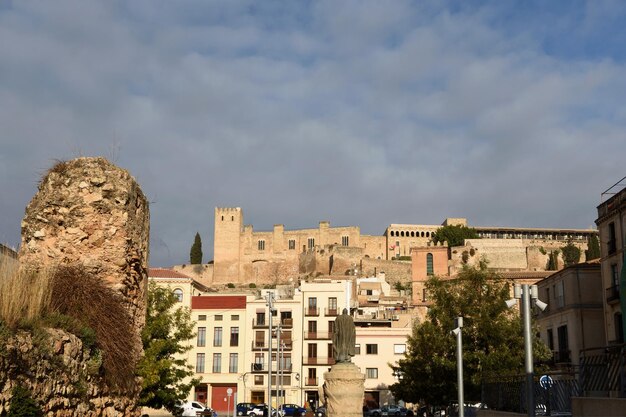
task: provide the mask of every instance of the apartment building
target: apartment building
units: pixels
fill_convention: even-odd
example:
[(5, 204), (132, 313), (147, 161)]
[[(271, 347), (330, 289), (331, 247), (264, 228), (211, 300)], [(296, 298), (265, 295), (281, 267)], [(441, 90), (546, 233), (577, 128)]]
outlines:
[(579, 364), (580, 352), (586, 349), (606, 346), (606, 339), (604, 329), (603, 297), (604, 293), (600, 271), (600, 264), (598, 260), (573, 265), (555, 273), (537, 283), (540, 300), (547, 303), (546, 310), (538, 313), (537, 322), (540, 332), (540, 337), (552, 352), (552, 364), (561, 367), (568, 367)]
[(624, 343), (624, 337), (625, 333), (623, 315), (626, 301), (624, 293), (624, 285), (621, 281), (620, 276), (624, 267), (624, 258), (626, 214), (626, 176), (617, 183), (602, 193), (602, 198), (608, 198), (597, 207), (598, 216), (596, 223), (598, 227), (601, 253), (601, 273), (604, 287), (606, 292), (604, 299), (604, 309), (606, 329), (606, 339), (609, 344), (615, 344)]

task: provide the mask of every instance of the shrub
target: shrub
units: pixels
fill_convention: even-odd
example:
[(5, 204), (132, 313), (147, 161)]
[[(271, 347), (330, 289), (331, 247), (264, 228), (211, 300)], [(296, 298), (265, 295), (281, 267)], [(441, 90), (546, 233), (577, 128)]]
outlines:
[(566, 246), (562, 247), (563, 258), (565, 266), (573, 265), (579, 262), (581, 255), (581, 250), (575, 245), (570, 241)]
[(227, 286), (227, 288), (235, 288), (235, 284), (231, 283), (228, 283)]
[(43, 413), (41, 409), (33, 398), (30, 392), (25, 388), (17, 384), (13, 389), (8, 413), (6, 417), (42, 417)]
[(257, 287), (255, 283), (250, 283), (249, 286), (249, 288), (255, 288)]
[(55, 269), (51, 277), (51, 297), (50, 308), (52, 312), (72, 317), (82, 325), (76, 334), (83, 337), (86, 342), (90, 344), (95, 333), (95, 345), (102, 353), (102, 362), (105, 380), (111, 388), (122, 390), (130, 389), (134, 383), (135, 358), (137, 357), (134, 339), (128, 336), (134, 334), (134, 330), (130, 316), (124, 307), (121, 295), (107, 285), (102, 279), (91, 274), (83, 266), (61, 266)]
[(13, 330), (19, 327), (21, 323), (31, 322), (39, 318), (47, 307), (50, 301), (49, 282), (49, 275), (46, 270), (42, 272), (30, 271), (20, 271), (18, 262), (5, 262), (0, 263), (0, 318), (7, 326)]

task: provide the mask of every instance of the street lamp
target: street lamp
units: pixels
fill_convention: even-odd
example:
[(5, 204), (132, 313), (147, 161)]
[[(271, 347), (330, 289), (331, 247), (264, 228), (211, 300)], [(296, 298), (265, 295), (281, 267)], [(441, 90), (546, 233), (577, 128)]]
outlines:
[(456, 328), (450, 332), (457, 337), (457, 373), (458, 395), (459, 417), (464, 417), (464, 400), (463, 377), (463, 367), (462, 344), (462, 337), (463, 317), (457, 317), (455, 320)]
[(526, 382), (527, 412), (530, 417), (535, 416), (534, 395), (533, 355), (532, 348), (531, 325), (530, 306), (531, 299), (534, 301), (535, 305), (543, 311), (547, 306), (547, 304), (538, 299), (538, 289), (536, 285), (523, 284), (523, 285), (516, 284), (514, 287), (514, 298), (506, 301), (506, 305), (510, 308), (514, 306), (519, 298), (522, 304), (524, 331), (525, 362)]
[(269, 312), (269, 324), (268, 322), (269, 329), (268, 340), (269, 338), (268, 355), (268, 415), (271, 416), (272, 398), (272, 368), (271, 364), (272, 360), (272, 327), (273, 313), (275, 310), (273, 304), (275, 300), (273, 291), (266, 294), (266, 299)]

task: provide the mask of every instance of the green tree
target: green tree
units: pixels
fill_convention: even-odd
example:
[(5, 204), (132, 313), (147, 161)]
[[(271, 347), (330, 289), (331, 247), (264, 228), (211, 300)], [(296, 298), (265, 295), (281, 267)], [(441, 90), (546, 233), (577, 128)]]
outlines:
[(558, 268), (558, 256), (560, 252), (559, 250), (554, 250), (549, 253), (549, 256), (546, 268), (547, 271), (556, 271)]
[(43, 412), (36, 402), (32, 397), (30, 392), (25, 388), (17, 384), (13, 389), (8, 413), (7, 412), (7, 417), (39, 417), (43, 416)]
[(588, 243), (588, 249), (586, 252), (586, 260), (588, 261), (592, 259), (595, 259), (600, 258), (601, 254), (600, 253), (600, 249), (598, 237), (595, 235), (593, 235), (589, 238)]
[(480, 238), (476, 229), (467, 227), (462, 225), (447, 225), (439, 228), (433, 233), (432, 238), (434, 242), (447, 242), (449, 247), (458, 246), (462, 246), (465, 239), (476, 239)]
[(581, 249), (572, 243), (574, 242), (569, 241), (566, 246), (561, 248), (563, 254), (564, 266), (570, 266), (578, 263), (580, 259), (581, 253)]
[(158, 409), (163, 408), (173, 412), (176, 401), (186, 398), (191, 388), (199, 383), (198, 379), (184, 380), (194, 375), (193, 369), (183, 358), (183, 354), (192, 348), (191, 344), (187, 342), (194, 337), (194, 325), (188, 308), (176, 307), (178, 297), (168, 288), (158, 287), (155, 283), (150, 283), (148, 291), (148, 304), (146, 320), (146, 324), (142, 332), (144, 355), (138, 366), (138, 375), (143, 378), (142, 390), (140, 394), (140, 405)]
[(198, 232), (197, 232), (195, 236), (194, 242), (192, 245), (190, 252), (190, 264), (201, 264), (203, 255), (202, 250), (202, 245), (201, 238)]
[[(485, 262), (477, 268), (465, 266), (456, 279), (446, 280), (432, 276), (425, 286), (433, 303), (424, 322), (416, 324), (409, 339), (406, 356), (398, 362), (396, 369), (403, 373), (403, 380), (390, 386), (393, 396), (408, 402), (418, 402), (433, 405), (444, 405), (455, 399), (457, 394), (456, 377), (456, 339), (450, 333), (454, 326), (454, 319), (459, 316), (464, 317), (463, 339), (464, 381), (465, 399), (476, 400), (480, 398), (481, 379), (493, 375), (511, 374), (523, 372), (524, 358), (524, 348), (522, 324), (517, 310), (507, 308), (505, 302), (510, 296), (508, 283), (493, 272), (487, 270)], [(549, 355), (548, 349), (539, 340), (535, 340), (535, 357), (539, 360), (547, 359)]]

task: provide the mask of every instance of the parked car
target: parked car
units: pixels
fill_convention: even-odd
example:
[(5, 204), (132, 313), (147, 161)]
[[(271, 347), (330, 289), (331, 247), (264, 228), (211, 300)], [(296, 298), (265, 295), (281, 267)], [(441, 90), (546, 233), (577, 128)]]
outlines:
[(321, 406), (317, 407), (314, 413), (314, 416), (317, 417), (326, 417), (326, 407), (324, 406)]
[(381, 416), (385, 417), (396, 416), (400, 416), (404, 415), (402, 412), (401, 407), (400, 407), (396, 405), (386, 405), (382, 407), (381, 406), (380, 412), (381, 410)]
[(381, 409), (379, 408), (365, 408), (363, 411), (363, 416), (366, 417), (380, 417), (381, 415)]
[(217, 413), (212, 409), (207, 407), (203, 404), (197, 401), (192, 401), (188, 402), (182, 402), (176, 406), (174, 413), (175, 416), (186, 417), (206, 416), (209, 417), (217, 417)]
[(236, 410), (237, 416), (247, 416), (252, 409), (256, 406), (256, 404), (247, 402), (243, 402), (245, 403), (238, 403), (236, 406)]
[(306, 409), (298, 405), (294, 404), (281, 404), (278, 409), (281, 416), (297, 417), (304, 416), (306, 412)]
[[(255, 416), (259, 417), (262, 416), (267, 417), (268, 415), (268, 405), (266, 404), (257, 404), (248, 412), (248, 416)], [(277, 410), (272, 407), (271, 415), (276, 417), (276, 411)]]

